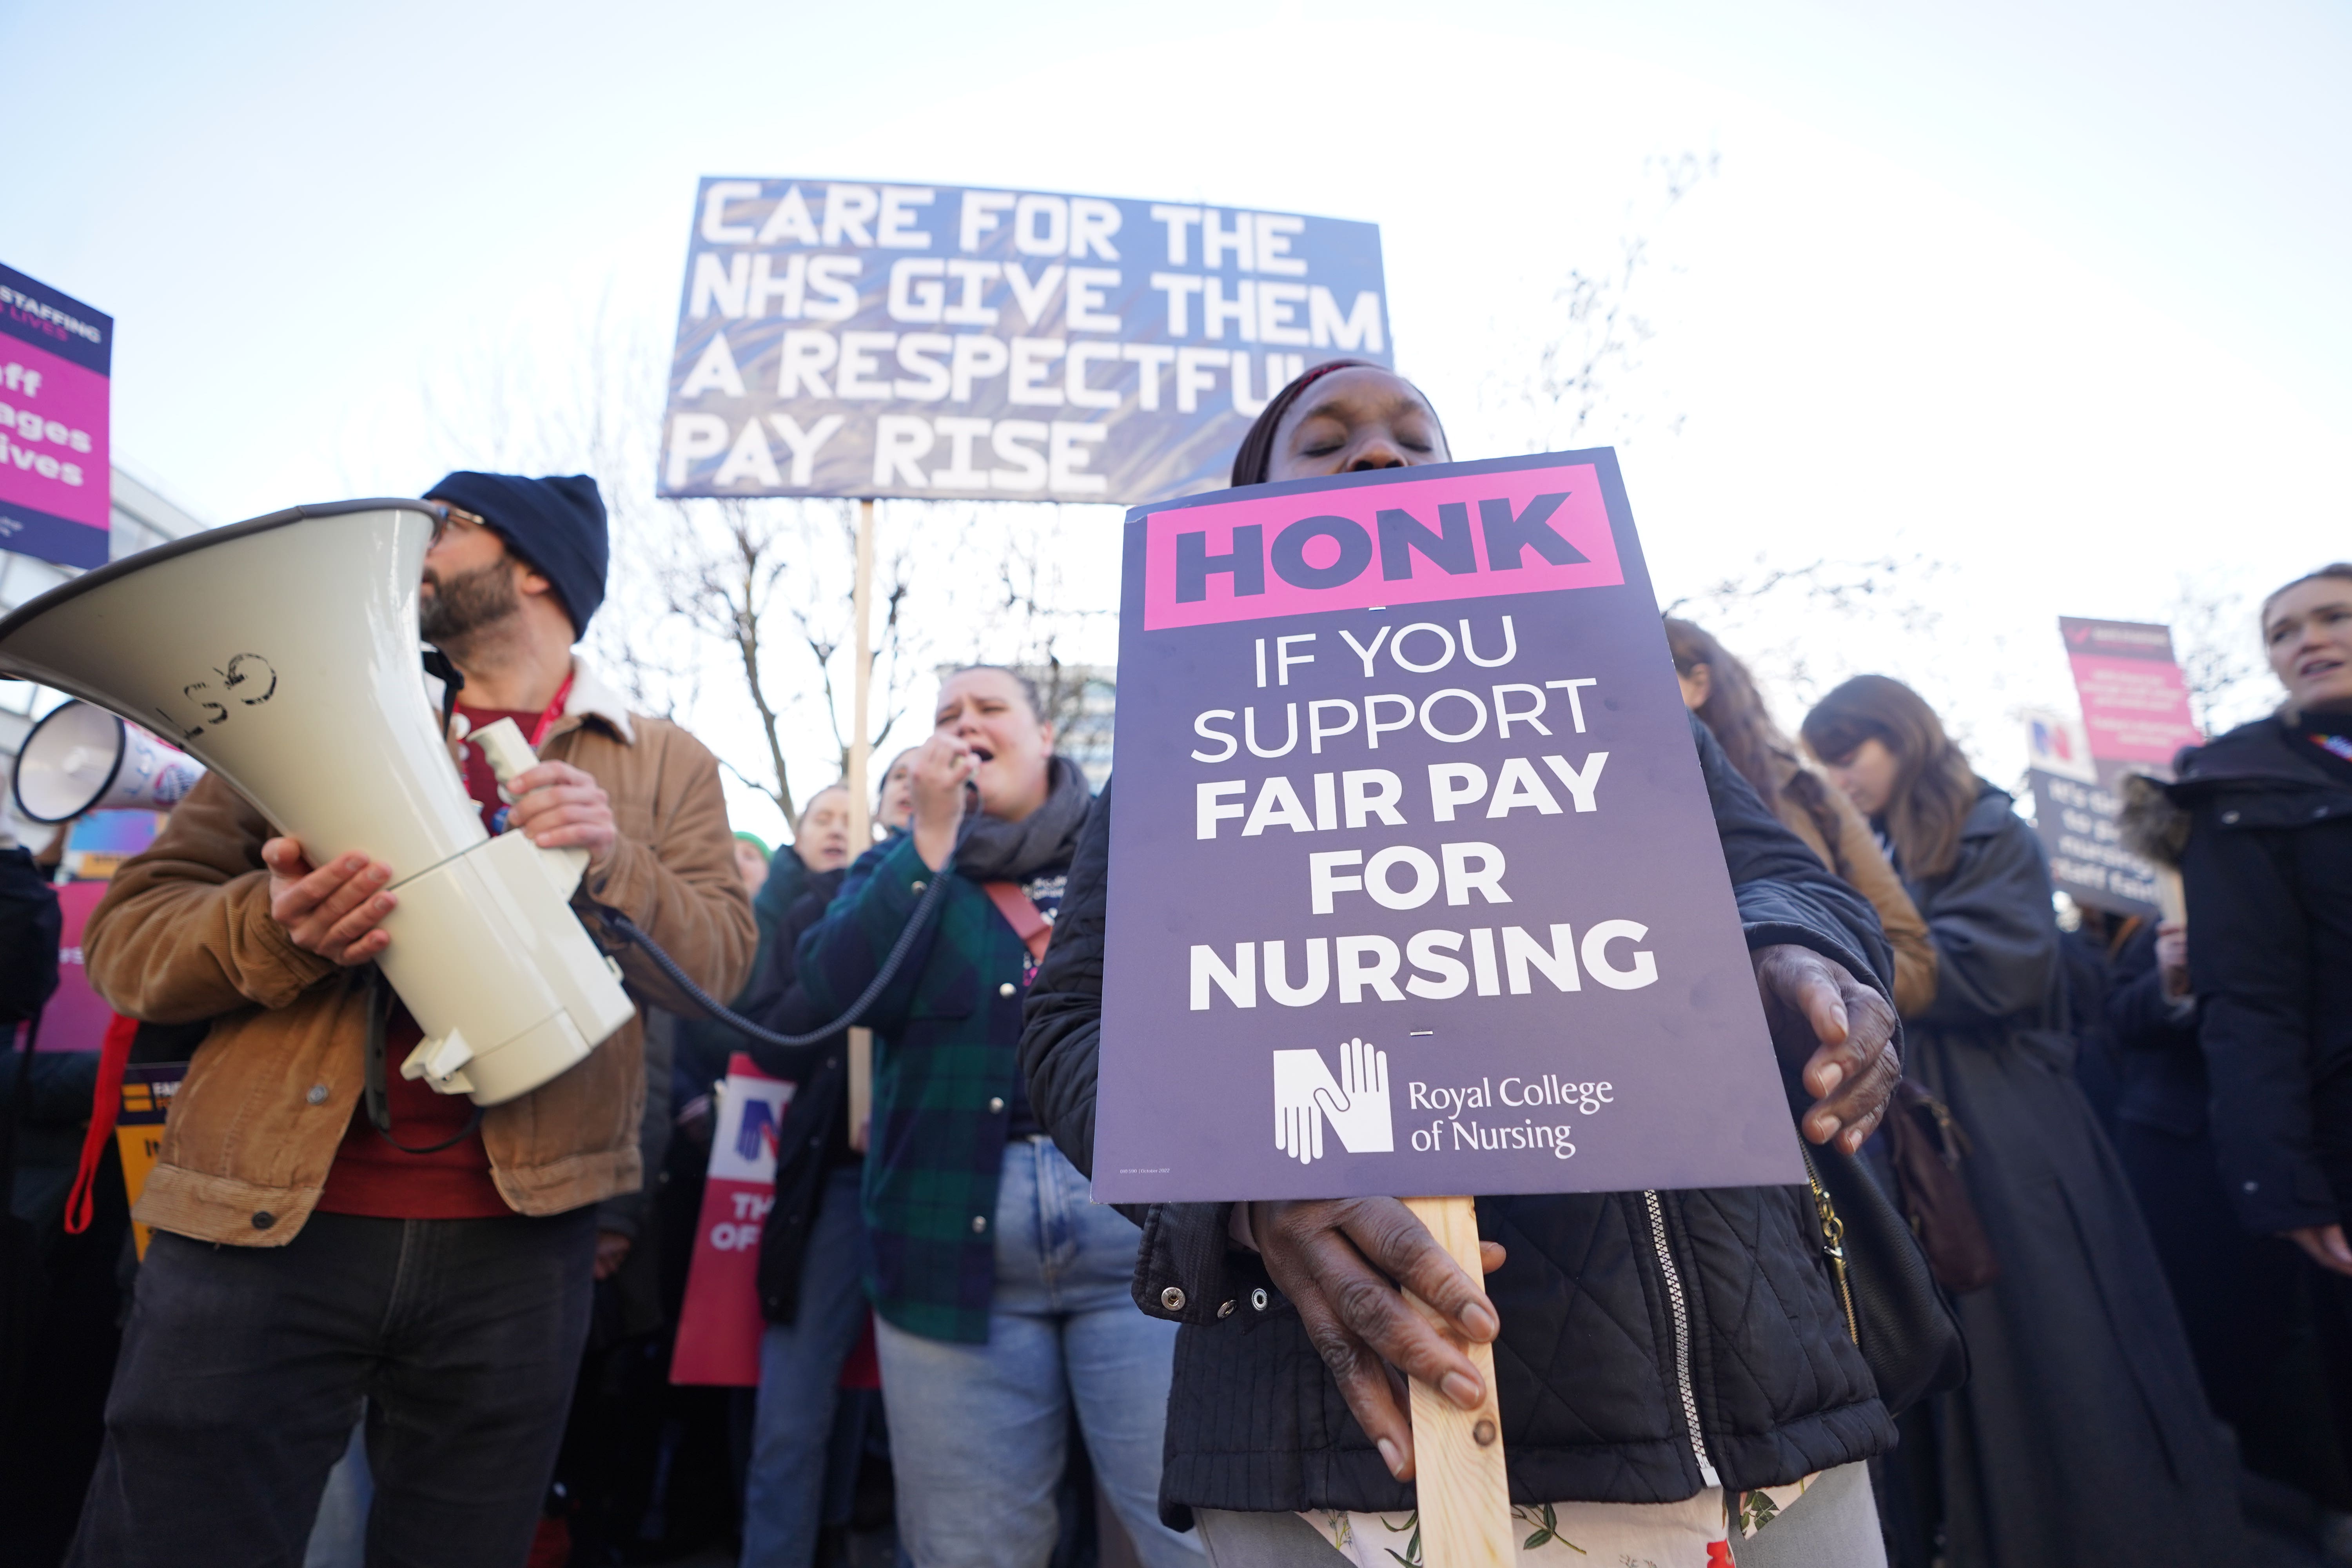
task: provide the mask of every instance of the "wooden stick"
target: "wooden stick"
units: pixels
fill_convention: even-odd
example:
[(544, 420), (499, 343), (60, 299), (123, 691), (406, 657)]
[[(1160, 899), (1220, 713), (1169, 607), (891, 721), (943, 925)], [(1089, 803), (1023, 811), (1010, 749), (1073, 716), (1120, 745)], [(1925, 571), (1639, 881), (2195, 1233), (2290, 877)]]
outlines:
[[(1512, 1568), (1516, 1554), (1491, 1346), (1466, 1341), (1434, 1310), (1406, 1291), (1406, 1300), (1474, 1363), (1486, 1386), (1486, 1398), (1475, 1411), (1462, 1411), (1434, 1389), (1416, 1380), (1410, 1384), (1423, 1562), (1426, 1568)], [(1471, 1279), (1483, 1281), (1474, 1202), (1468, 1196), (1403, 1199)]]
[[(872, 844), (869, 722), (871, 659), (869, 623), (874, 558), (874, 500), (869, 498), (858, 500), (853, 596), (854, 658), (852, 734), (845, 780), (849, 802), (849, 838), (853, 861)], [(848, 1032), (848, 1095), (849, 1137), (853, 1147), (862, 1152), (867, 1145), (871, 1101), (873, 1031), (856, 1026)]]

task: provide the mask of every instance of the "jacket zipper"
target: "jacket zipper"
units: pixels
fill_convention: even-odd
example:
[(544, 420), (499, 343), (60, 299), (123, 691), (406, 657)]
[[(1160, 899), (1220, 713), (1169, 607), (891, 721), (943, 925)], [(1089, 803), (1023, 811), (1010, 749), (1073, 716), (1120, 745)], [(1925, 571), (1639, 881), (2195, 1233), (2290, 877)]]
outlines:
[(1652, 1227), (1656, 1256), (1663, 1275), (1673, 1321), (1676, 1380), (1691, 1446), (1704, 1485), (1713, 1488), (1721, 1486), (1720, 1477), (1712, 1465), (1701, 1431), (1691, 1367), (1689, 1310), (1678, 1268), (1668, 1244), (1660, 1194), (1652, 1189), (1643, 1194)]

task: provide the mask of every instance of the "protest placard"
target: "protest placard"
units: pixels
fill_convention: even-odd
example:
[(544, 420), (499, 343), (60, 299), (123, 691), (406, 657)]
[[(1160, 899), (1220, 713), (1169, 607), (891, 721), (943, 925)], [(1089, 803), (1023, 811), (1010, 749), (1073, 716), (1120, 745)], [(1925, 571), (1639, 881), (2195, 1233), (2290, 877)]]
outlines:
[(751, 1387), (759, 1381), (759, 1344), (763, 1327), (757, 1288), (758, 1259), (764, 1222), (773, 1205), (777, 1160), (777, 1135), (796, 1085), (764, 1074), (746, 1052), (732, 1053), (717, 1102), (716, 1126), (671, 1361), (673, 1384)]
[(1602, 450), (1338, 476), (1136, 510), (1126, 523), (1118, 748), (1095, 1174), (1097, 1199), (1135, 1202), (1639, 1189), (1801, 1182), (1804, 1173), (1691, 732), (1612, 452)]
[(1341, 355), (1392, 363), (1377, 226), (1297, 215), (1046, 193), (801, 178), (705, 178), (698, 194), (664, 428), (660, 493), (671, 497), (846, 496), (1139, 502), (1222, 486), (1234, 447), (1269, 395), (1309, 365)]
[(112, 318), (5, 266), (0, 266), (0, 547), (68, 566), (97, 567), (109, 559), (110, 498), (109, 424)]
[[(135, 1205), (158, 1159), (168, 1110), (189, 1064), (185, 1062), (127, 1065), (118, 1089), (120, 1102), (113, 1127), (129, 1205)], [(142, 1261), (152, 1233), (150, 1226), (132, 1221), (135, 1255)]]
[(2027, 774), (2035, 806), (2035, 826), (2048, 858), (2053, 884), (2079, 903), (2126, 917), (2158, 918), (2162, 905), (2156, 869), (2124, 847), (2118, 819), (2120, 803), (2111, 788), (2033, 768)]
[(2202, 740), (2190, 710), (2185, 675), (2174, 657), (2168, 627), (2161, 625), (2060, 617), (2060, 626), (2081, 704), (2093, 757), (2102, 765), (2103, 779), (2109, 784), (2125, 764), (2149, 764), (2167, 771), (2179, 749)]
[(2158, 918), (2164, 902), (2163, 879), (2158, 871), (2122, 846), (2117, 784), (2126, 771), (2170, 776), (2170, 762), (2179, 749), (2202, 740), (2189, 707), (2186, 677), (2175, 658), (2167, 626), (2061, 617), (2060, 624), (2084, 716), (2079, 725), (2056, 715), (2029, 715), (2029, 784), (2035, 804), (2035, 825), (2048, 854), (2053, 885), (2081, 904), (2124, 917)]

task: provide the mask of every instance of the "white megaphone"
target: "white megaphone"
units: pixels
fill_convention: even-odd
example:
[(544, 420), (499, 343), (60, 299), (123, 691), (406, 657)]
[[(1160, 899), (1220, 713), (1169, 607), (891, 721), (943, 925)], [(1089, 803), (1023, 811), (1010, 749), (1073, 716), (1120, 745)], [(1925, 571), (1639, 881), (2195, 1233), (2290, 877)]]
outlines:
[(15, 764), (13, 788), (16, 805), (28, 819), (44, 824), (61, 823), (89, 812), (117, 809), (169, 810), (206, 772), (202, 764), (163, 744), (147, 731), (89, 702), (69, 701), (49, 711), (28, 733)]
[(376, 962), (424, 1031), (403, 1073), (488, 1106), (525, 1094), (575, 1065), (634, 1015), (634, 1005), (567, 902), (586, 864), (583, 851), (538, 849), (520, 831), (489, 837), (456, 770), (422, 683), (417, 636), (419, 581), (435, 520), (420, 501), (388, 500), (301, 507), (174, 541), (79, 576), (0, 620), (0, 674), (42, 682), (155, 728), (223, 777), (319, 864), (357, 851), (388, 866), (399, 905), (383, 924), (392, 942)]

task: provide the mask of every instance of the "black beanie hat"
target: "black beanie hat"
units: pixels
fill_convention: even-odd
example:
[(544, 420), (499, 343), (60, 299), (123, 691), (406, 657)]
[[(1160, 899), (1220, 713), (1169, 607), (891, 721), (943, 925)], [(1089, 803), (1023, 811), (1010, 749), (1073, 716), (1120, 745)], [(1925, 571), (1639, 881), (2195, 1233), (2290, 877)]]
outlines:
[(583, 475), (534, 478), (459, 470), (449, 474), (425, 492), (426, 499), (440, 500), (481, 517), (529, 566), (549, 579), (579, 638), (604, 598), (609, 556), (606, 513), (594, 479)]

